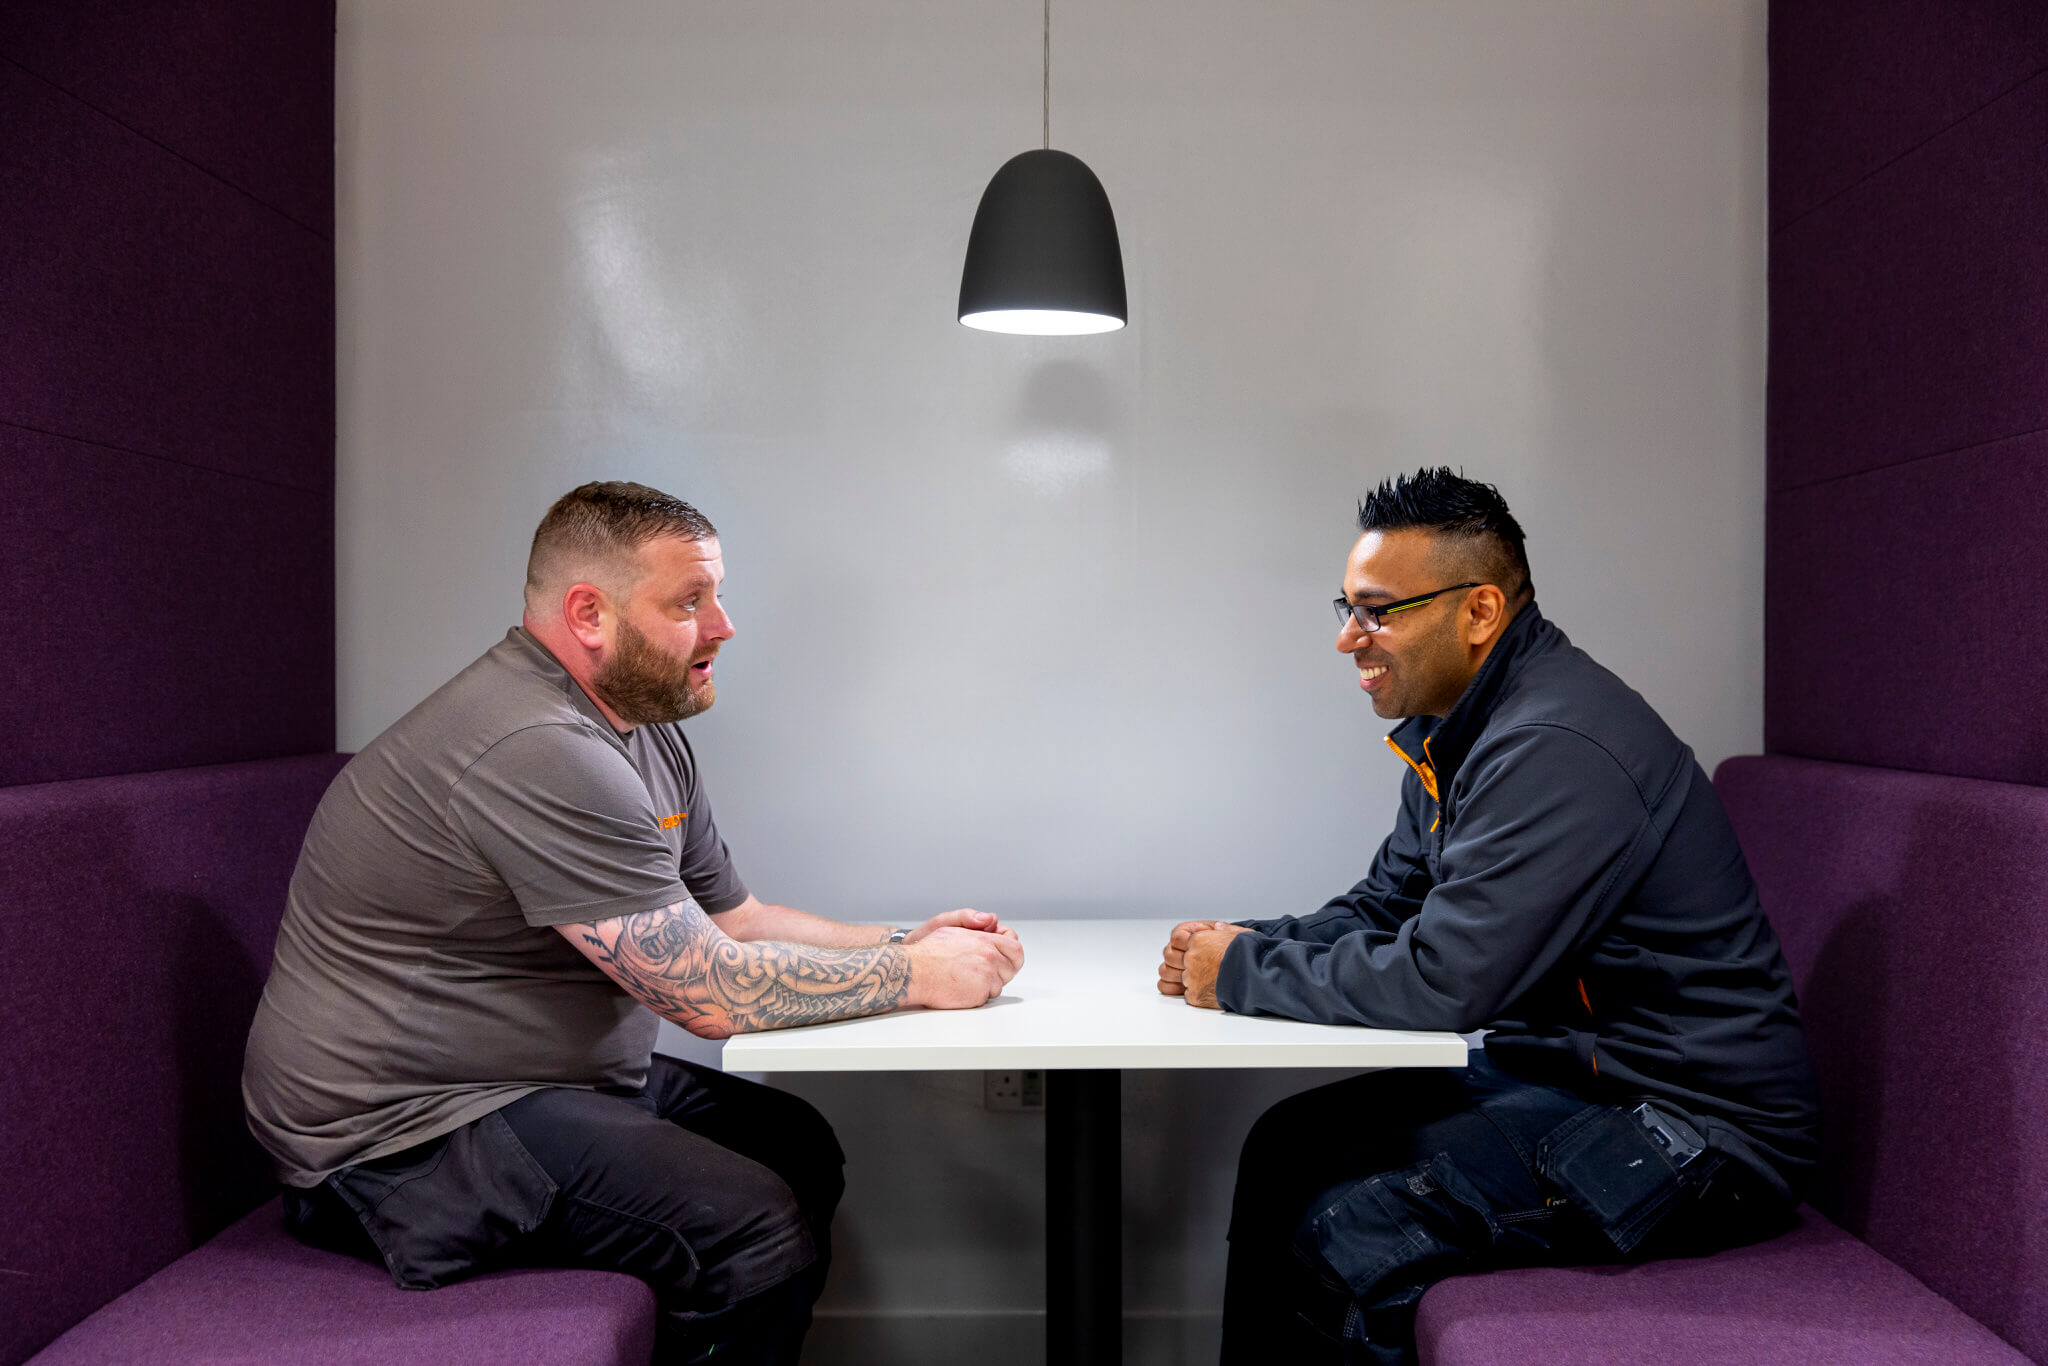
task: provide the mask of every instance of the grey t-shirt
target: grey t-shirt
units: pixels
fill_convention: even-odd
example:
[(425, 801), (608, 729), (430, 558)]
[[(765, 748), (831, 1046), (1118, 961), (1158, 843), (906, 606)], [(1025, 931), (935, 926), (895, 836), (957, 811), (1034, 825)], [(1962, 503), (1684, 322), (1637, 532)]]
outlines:
[(640, 1087), (659, 1023), (553, 929), (693, 901), (708, 914), (734, 908), (748, 896), (715, 829), (690, 748), (676, 725), (641, 726), (621, 738), (545, 647), (518, 628), (377, 738), (345, 767), (316, 809), (293, 877), (273, 965), (249, 1038), (242, 1084), (251, 1127), (289, 1185), (312, 1186), (332, 1171), (410, 1147), (485, 1115), (541, 1087)]

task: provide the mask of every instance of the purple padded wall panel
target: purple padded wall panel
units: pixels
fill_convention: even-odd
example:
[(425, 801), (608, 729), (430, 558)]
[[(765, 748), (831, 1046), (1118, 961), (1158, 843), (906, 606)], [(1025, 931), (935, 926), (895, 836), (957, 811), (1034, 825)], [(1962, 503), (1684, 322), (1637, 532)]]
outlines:
[(1822, 1093), (1824, 1174), (1815, 1205), (2037, 1360), (2048, 1357), (2048, 1049), (2048, 789), (1779, 758), (1733, 758), (1715, 776), (1794, 974)]
[(114, 4), (59, 0), (11, 0), (0, 8), (0, 54), (324, 236), (332, 234), (333, 204), (332, 127), (335, 8), (333, 0), (163, 0)]
[(1774, 0), (1770, 7), (1770, 65), (1769, 182), (1771, 227), (1783, 227), (1959, 121), (2048, 66), (2048, 6), (2037, 0)]
[(0, 790), (0, 1029), (11, 1051), (0, 1092), (0, 1207), (5, 1210), (7, 1275), (0, 1277), (0, 1361), (12, 1363), (251, 1209), (271, 1191), (267, 1167), (243, 1126), (238, 1074), (248, 1025), (268, 967), (289, 878), (311, 813), (345, 756), (319, 756)]
[(331, 497), (0, 426), (0, 545), (7, 547), (0, 582), (0, 727), (0, 785), (332, 750), (334, 730), (333, 517)]
[(1767, 523), (1766, 626), (1766, 747), (1770, 752), (2048, 786), (2047, 636), (2038, 628), (2048, 596), (2048, 432), (1770, 496)]
[(1770, 256), (1768, 443), (1771, 487), (1780, 490), (2048, 427), (2048, 109), (2048, 76), (2043, 74), (1773, 237)]
[[(332, 490), (334, 386), (332, 245), (325, 237), (281, 215), (7, 62), (0, 66), (0, 278), (0, 421), (317, 491)], [(307, 151), (331, 167), (330, 145)]]

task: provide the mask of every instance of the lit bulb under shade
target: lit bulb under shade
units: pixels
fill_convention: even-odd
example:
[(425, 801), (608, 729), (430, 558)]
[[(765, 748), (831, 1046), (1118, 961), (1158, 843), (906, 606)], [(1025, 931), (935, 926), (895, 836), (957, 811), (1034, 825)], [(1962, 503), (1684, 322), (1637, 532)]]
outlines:
[(1012, 158), (999, 169), (983, 194), (970, 234), (959, 297), (959, 322), (982, 330), (1039, 335), (1058, 335), (1107, 332), (1127, 324), (1127, 303), (1119, 240), (1109, 199), (1093, 172), (1078, 158), (1057, 150), (1035, 149)]

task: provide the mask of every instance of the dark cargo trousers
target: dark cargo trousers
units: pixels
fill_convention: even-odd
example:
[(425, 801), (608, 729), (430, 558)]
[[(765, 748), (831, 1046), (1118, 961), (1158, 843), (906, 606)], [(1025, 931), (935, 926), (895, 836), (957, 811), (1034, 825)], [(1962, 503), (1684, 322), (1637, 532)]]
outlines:
[(625, 1094), (558, 1088), (540, 1090), (438, 1139), (337, 1173), (317, 1188), (286, 1192), (286, 1222), (303, 1241), (383, 1262), (401, 1287), (424, 1290), (507, 1265), (583, 1267), (627, 1272), (649, 1283), (660, 1305), (657, 1362), (795, 1363), (829, 1260), (829, 1223), (843, 1191), (843, 1155), (823, 1117), (796, 1097), (735, 1077), (656, 1055), (643, 1091)]
[(1594, 1105), (1570, 1091), (1514, 1079), (1476, 1051), (1467, 1070), (1396, 1070), (1363, 1075), (1293, 1096), (1270, 1109), (1253, 1128), (1243, 1149), (1232, 1213), (1223, 1328), (1222, 1363), (1366, 1363), (1406, 1366), (1416, 1361), (1413, 1320), (1427, 1287), (1453, 1274), (1517, 1266), (1607, 1263), (1701, 1254), (1770, 1237), (1791, 1225), (1792, 1206), (1749, 1168), (1710, 1150), (1677, 1167), (1648, 1151), (1643, 1130), (1629, 1110)]

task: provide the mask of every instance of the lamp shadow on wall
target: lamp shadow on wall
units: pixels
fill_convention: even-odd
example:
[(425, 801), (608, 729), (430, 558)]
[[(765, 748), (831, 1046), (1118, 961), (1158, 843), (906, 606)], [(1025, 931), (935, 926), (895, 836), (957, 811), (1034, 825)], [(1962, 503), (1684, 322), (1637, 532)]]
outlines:
[(1059, 359), (1039, 364), (1026, 378), (1001, 448), (1000, 467), (1006, 480), (1042, 496), (1055, 497), (1104, 481), (1111, 473), (1121, 435), (1122, 405), (1101, 371), (1079, 360)]

